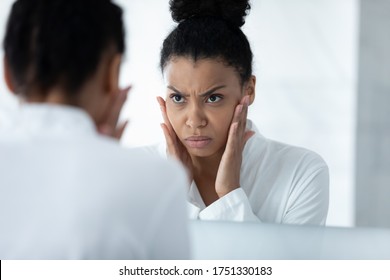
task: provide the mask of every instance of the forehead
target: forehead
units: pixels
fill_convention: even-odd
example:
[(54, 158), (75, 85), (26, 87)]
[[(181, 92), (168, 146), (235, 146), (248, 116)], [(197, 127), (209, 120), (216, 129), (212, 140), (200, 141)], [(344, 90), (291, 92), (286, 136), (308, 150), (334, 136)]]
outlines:
[(182, 57), (173, 57), (168, 63), (164, 69), (164, 78), (166, 83), (170, 85), (181, 85), (186, 87), (199, 86), (206, 87), (218, 84), (231, 85), (235, 85), (239, 84), (239, 76), (233, 67), (228, 66), (221, 59), (200, 59), (196, 61), (190, 58)]

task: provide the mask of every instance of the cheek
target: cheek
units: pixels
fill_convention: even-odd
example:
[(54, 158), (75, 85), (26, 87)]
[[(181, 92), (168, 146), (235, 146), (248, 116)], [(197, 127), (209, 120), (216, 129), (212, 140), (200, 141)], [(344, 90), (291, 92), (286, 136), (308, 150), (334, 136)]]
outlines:
[(228, 132), (229, 131), (234, 112), (234, 106), (229, 106), (229, 108), (227, 108), (221, 112), (216, 113), (218, 114), (213, 114), (212, 118), (212, 122), (214, 125), (215, 129), (220, 137), (222, 137), (227, 138)]

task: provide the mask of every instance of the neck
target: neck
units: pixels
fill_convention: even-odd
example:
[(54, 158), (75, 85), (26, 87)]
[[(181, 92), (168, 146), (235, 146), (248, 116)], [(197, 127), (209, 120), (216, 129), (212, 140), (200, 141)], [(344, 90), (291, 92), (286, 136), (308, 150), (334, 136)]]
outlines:
[(216, 192), (215, 187), (215, 183), (220, 163), (224, 150), (219, 151), (210, 157), (192, 157), (193, 167), (193, 172), (194, 180), (197, 186), (199, 192), (205, 205), (207, 206), (213, 203), (219, 198)]
[(222, 150), (208, 157), (200, 157), (192, 156), (192, 160), (194, 171), (194, 178), (210, 177), (215, 178), (217, 174), (220, 162), (224, 151)]
[(31, 89), (27, 92), (20, 94), (25, 97), (25, 101), (29, 103), (41, 103), (63, 105), (67, 105), (77, 107), (82, 109), (88, 113), (92, 118), (94, 120), (95, 124), (99, 124), (102, 120), (105, 110), (103, 110), (104, 106), (107, 106), (107, 100), (106, 95), (102, 94), (98, 84), (92, 80), (87, 82), (78, 92), (74, 94), (70, 94), (64, 90), (60, 87), (54, 87), (47, 92), (43, 92), (35, 89)]
[(21, 95), (26, 97), (24, 98), (25, 102), (30, 103), (45, 103), (49, 104), (68, 105), (74, 105), (69, 99), (65, 93), (61, 90), (57, 88), (51, 90), (45, 94), (37, 90), (29, 90), (29, 92)]

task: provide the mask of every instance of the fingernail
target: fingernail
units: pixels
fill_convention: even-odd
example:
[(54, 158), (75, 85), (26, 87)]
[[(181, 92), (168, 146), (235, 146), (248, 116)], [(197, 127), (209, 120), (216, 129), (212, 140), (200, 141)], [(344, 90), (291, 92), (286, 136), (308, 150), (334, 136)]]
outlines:
[(105, 126), (103, 126), (98, 129), (101, 134), (106, 135), (111, 135), (112, 131), (110, 127), (103, 125)]
[(128, 97), (127, 96), (131, 88), (131, 86), (129, 86), (121, 90), (120, 91), (120, 95), (124, 97)]
[(243, 109), (243, 105), (239, 105), (239, 110), (238, 108), (239, 113), (241, 113)]
[(123, 94), (127, 94), (130, 90), (132, 87), (131, 85), (130, 85), (126, 87), (121, 90), (121, 91)]

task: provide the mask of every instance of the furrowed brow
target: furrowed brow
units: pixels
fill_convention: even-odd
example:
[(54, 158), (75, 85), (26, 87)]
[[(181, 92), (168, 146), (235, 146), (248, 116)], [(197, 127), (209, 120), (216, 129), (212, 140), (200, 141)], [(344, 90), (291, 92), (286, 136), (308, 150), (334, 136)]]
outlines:
[(183, 96), (190, 96), (187, 94), (185, 94), (176, 89), (175, 87), (171, 86), (167, 86), (167, 88), (173, 91), (177, 94)]
[(201, 97), (205, 97), (210, 95), (214, 93), (214, 92), (218, 90), (227, 87), (224, 85), (220, 86), (218, 86), (213, 88), (206, 92), (200, 95)]

